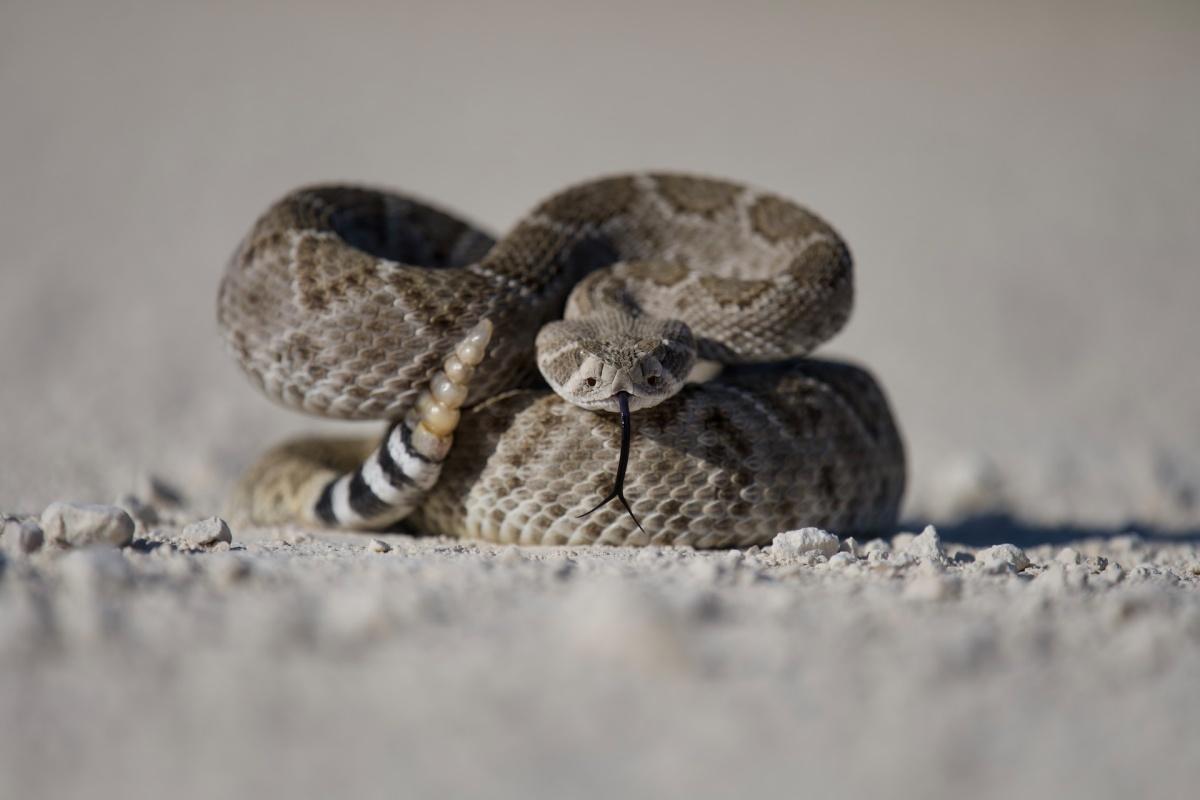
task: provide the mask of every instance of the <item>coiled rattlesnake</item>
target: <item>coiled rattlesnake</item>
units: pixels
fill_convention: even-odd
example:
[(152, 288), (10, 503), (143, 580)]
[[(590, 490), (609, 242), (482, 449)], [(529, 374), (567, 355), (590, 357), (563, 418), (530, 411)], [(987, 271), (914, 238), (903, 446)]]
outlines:
[[(333, 418), (392, 420), (382, 442), (310, 439), (286, 444), (267, 454), (243, 479), (233, 498), (236, 509), (258, 523), (293, 521), (354, 528), (382, 528), (406, 516), (423, 531), (520, 543), (691, 544), (700, 547), (743, 546), (768, 541), (778, 531), (808, 524), (861, 535), (893, 526), (904, 484), (904, 449), (885, 398), (870, 374), (852, 365), (803, 358), (845, 324), (853, 296), (850, 253), (834, 229), (789, 200), (725, 181), (674, 174), (630, 174), (581, 183), (544, 200), (499, 241), (455, 216), (409, 197), (352, 186), (318, 186), (291, 192), (262, 215), (232, 258), (219, 291), (219, 322), (237, 362), (269, 396), (287, 405)], [(621, 450), (620, 406), (633, 413), (633, 445)], [(600, 501), (621, 491), (629, 511), (612, 502), (581, 518)], [(715, 364), (725, 368), (706, 383), (688, 382)]]

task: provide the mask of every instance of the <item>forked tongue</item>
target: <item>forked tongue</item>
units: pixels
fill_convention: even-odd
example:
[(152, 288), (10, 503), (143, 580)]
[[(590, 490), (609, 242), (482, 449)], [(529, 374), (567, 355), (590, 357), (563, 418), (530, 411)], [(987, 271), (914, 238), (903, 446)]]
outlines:
[(615, 498), (618, 499), (640, 530), (645, 532), (633, 512), (623, 493), (623, 489), (628, 463), (632, 431), (631, 416), (629, 405), (629, 393), (622, 391), (617, 393), (621, 422), (621, 447), (617, 469), (617, 473), (613, 488), (609, 494), (599, 503), (591, 509), (578, 517), (586, 517)]

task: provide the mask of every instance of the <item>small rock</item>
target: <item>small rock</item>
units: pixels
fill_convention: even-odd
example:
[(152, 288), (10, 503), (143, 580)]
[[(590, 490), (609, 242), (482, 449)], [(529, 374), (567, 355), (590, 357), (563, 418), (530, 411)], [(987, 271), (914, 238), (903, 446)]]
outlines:
[(958, 577), (928, 573), (920, 575), (908, 583), (904, 591), (905, 597), (922, 600), (935, 601), (942, 601), (956, 599), (961, 596), (962, 586), (961, 581)]
[(123, 510), (114, 506), (55, 502), (46, 508), (41, 517), (41, 527), (50, 541), (61, 546), (78, 547), (93, 545), (105, 545), (120, 547), (128, 545), (133, 537), (135, 526), (132, 518)]
[(1059, 551), (1055, 557), (1055, 561), (1061, 564), (1068, 565), (1076, 565), (1082, 563), (1082, 557), (1080, 553), (1073, 548), (1067, 547)]
[(862, 548), (862, 551), (867, 554), (868, 558), (875, 554), (883, 554), (891, 551), (891, 546), (885, 539), (877, 538), (867, 542)]
[(211, 547), (223, 542), (232, 544), (232, 534), (226, 522), (219, 517), (210, 517), (187, 525), (182, 532), (184, 538), (193, 545), (204, 547)]
[(820, 529), (811, 527), (781, 533), (775, 536), (772, 543), (772, 548), (778, 556), (795, 557), (805, 553), (818, 553), (825, 556), (831, 556), (838, 552), (840, 545), (838, 537)]
[(829, 558), (829, 566), (832, 568), (842, 568), (852, 564), (856, 563), (856, 558), (850, 552), (839, 552)]
[(936, 528), (932, 525), (927, 525), (921, 533), (913, 538), (904, 549), (910, 555), (924, 563), (942, 565), (948, 561)]
[(378, 553), (389, 553), (392, 549), (391, 545), (384, 541), (373, 537), (368, 547), (371, 552)]
[(842, 541), (840, 547), (841, 551), (848, 553), (856, 559), (861, 555), (861, 544), (853, 537), (848, 537)]
[(998, 569), (1010, 568), (1014, 572), (1019, 572), (1030, 565), (1030, 561), (1023, 550), (1010, 543), (1004, 543), (987, 548), (979, 552), (977, 556), (977, 561), (993, 572)]

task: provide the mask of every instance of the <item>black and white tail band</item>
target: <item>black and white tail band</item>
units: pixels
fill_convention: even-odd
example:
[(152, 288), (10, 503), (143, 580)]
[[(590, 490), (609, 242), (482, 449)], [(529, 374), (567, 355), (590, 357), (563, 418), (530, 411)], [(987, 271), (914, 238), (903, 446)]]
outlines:
[(326, 483), (311, 509), (312, 521), (328, 526), (351, 528), (379, 528), (395, 523), (413, 511), (438, 480), (443, 462), (449, 451), (460, 416), (459, 408), (466, 399), (471, 376), (484, 357), (492, 332), (491, 321), (483, 320), (472, 329), (443, 363), (443, 369), (434, 375), (428, 388), (422, 391), (404, 418), (391, 425), (381, 443), (359, 467)]

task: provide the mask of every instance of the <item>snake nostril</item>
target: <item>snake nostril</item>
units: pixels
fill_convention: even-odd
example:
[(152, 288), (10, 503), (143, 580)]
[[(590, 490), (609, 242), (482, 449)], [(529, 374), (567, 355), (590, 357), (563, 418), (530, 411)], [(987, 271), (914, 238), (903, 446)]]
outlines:
[(589, 388), (596, 386), (597, 380), (593, 377), (587, 377), (584, 382)]
[(647, 377), (647, 381), (648, 385), (653, 386), (658, 386), (660, 380), (658, 375), (652, 375)]

